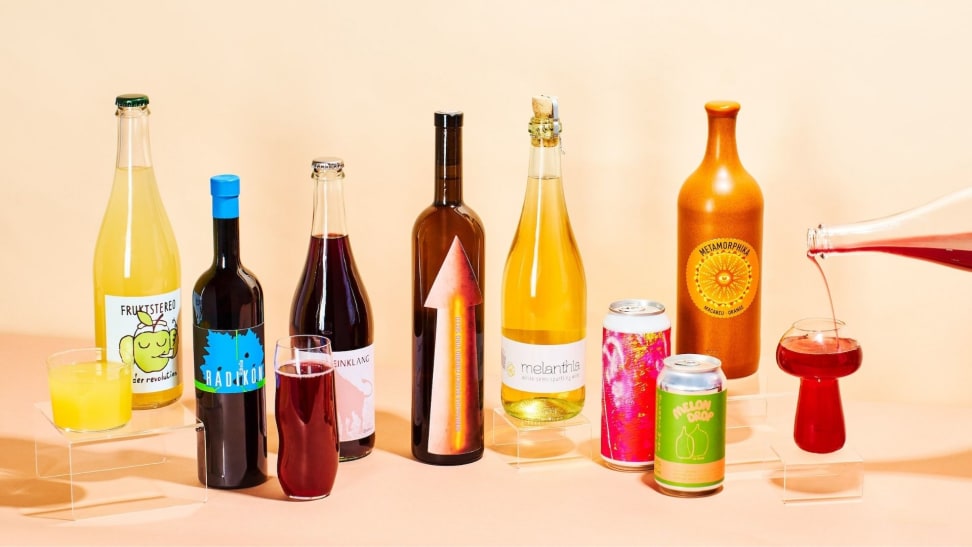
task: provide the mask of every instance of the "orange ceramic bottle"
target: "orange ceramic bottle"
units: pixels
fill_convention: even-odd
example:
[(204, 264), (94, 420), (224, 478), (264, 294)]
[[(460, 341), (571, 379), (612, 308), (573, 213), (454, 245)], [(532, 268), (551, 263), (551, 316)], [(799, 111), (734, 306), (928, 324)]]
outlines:
[(713, 101), (705, 105), (708, 117), (708, 139), (705, 155), (700, 165), (682, 185), (678, 199), (678, 242), (676, 338), (676, 352), (708, 354), (720, 359), (725, 373), (730, 379), (748, 376), (758, 371), (760, 349), (760, 297), (762, 236), (764, 203), (760, 187), (742, 165), (737, 154), (735, 135), (736, 119), (740, 104), (728, 101)]

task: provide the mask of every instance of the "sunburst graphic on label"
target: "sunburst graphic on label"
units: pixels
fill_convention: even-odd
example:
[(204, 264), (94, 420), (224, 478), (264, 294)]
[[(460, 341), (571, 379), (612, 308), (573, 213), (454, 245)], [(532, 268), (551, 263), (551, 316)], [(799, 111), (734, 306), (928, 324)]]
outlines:
[(726, 318), (741, 314), (748, 308), (755, 298), (759, 280), (759, 264), (756, 252), (747, 242), (737, 239), (719, 238), (706, 241), (696, 247), (690, 255), (686, 267), (686, 281), (688, 290), (695, 305), (706, 314), (713, 317)]

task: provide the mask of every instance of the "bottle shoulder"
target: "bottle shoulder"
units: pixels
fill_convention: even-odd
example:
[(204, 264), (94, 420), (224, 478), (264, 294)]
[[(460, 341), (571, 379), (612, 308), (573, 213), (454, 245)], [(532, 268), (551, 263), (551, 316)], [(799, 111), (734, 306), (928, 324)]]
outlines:
[(711, 212), (722, 209), (762, 209), (764, 205), (764, 197), (760, 186), (754, 178), (742, 168), (731, 170), (721, 166), (715, 166), (704, 163), (683, 182), (678, 195), (678, 205), (683, 208), (702, 209)]
[(263, 291), (259, 280), (247, 269), (241, 265), (227, 268), (211, 267), (202, 273), (194, 285), (194, 293), (202, 295), (210, 291), (217, 293), (242, 289), (262, 296)]
[(423, 210), (418, 216), (413, 226), (413, 237), (419, 237), (427, 231), (435, 230), (439, 231), (445, 229), (469, 231), (480, 234), (485, 234), (483, 223), (477, 213), (473, 209), (461, 203), (457, 205), (432, 205)]

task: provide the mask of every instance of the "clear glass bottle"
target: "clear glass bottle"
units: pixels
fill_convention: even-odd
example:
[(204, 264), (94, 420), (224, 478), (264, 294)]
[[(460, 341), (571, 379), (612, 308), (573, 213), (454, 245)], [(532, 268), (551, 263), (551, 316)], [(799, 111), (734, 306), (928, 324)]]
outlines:
[(435, 130), (435, 157), (434, 198), (432, 204), (423, 210), (415, 221), (412, 233), (413, 297), (413, 317), (412, 452), (415, 458), (426, 463), (441, 465), (465, 464), (480, 459), (484, 451), (483, 392), (484, 292), (485, 236), (483, 226), (477, 214), (463, 202), (462, 135), (463, 116), (462, 112), (436, 112), (434, 116)]
[(726, 377), (732, 379), (750, 376), (757, 371), (760, 357), (761, 271), (764, 200), (760, 187), (742, 165), (737, 152), (735, 132), (739, 104), (731, 101), (714, 101), (705, 104), (708, 120), (708, 140), (702, 163), (683, 183), (678, 196), (677, 300), (675, 336), (677, 354), (708, 354), (721, 360)]
[(216, 488), (243, 488), (261, 484), (267, 480), (267, 431), (265, 393), (265, 374), (266, 352), (264, 333), (264, 309), (263, 290), (256, 276), (242, 264), (240, 253), (239, 226), (240, 179), (237, 175), (225, 174), (211, 177), (214, 252), (212, 265), (198, 278), (193, 290), (193, 343), (196, 415), (205, 426), (205, 443), (198, 443), (197, 463), (200, 482)]
[(556, 97), (533, 97), (533, 114), (528, 127), (531, 143), (526, 193), (520, 219), (504, 269), (501, 308), (502, 377), (501, 398), (504, 410), (512, 416), (529, 421), (554, 421), (567, 419), (581, 413), (585, 398), (586, 280), (583, 265), (570, 224), (564, 196), (561, 167), (562, 150), (559, 105)]
[(844, 224), (824, 225), (809, 229), (807, 235), (808, 254), (822, 256), (865, 251), (879, 252), (927, 261), (964, 270), (972, 270), (972, 191), (972, 187), (967, 187), (949, 194), (923, 205), (881, 218)]
[(342, 461), (357, 459), (371, 454), (375, 441), (374, 364), (373, 327), (370, 303), (352, 254), (345, 217), (344, 188), (345, 174), (343, 160), (334, 156), (313, 159), (314, 203), (310, 242), (306, 262), (292, 302), (290, 335), (307, 334), (321, 335), (330, 339), (336, 372), (335, 379), (339, 423), (340, 457)]
[(118, 122), (118, 140), (114, 180), (95, 248), (93, 270), (96, 344), (105, 350), (107, 358), (133, 364), (133, 408), (140, 409), (165, 406), (179, 399), (182, 393), (180, 338), (181, 275), (179, 254), (174, 234), (159, 192), (151, 159), (149, 135), (149, 98), (142, 94), (126, 94), (116, 97), (116, 115)]

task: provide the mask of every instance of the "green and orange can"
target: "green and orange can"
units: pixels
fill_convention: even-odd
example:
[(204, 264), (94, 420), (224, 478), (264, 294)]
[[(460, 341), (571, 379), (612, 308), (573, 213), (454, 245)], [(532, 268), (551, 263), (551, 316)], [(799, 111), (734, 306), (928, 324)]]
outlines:
[(656, 400), (656, 417), (654, 477), (659, 490), (666, 494), (681, 497), (694, 497), (714, 494), (722, 489), (725, 473), (726, 406), (727, 402), (726, 377), (722, 370), (720, 360), (712, 356), (697, 354), (678, 354), (663, 359), (664, 366), (657, 379)]

